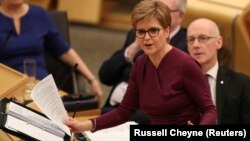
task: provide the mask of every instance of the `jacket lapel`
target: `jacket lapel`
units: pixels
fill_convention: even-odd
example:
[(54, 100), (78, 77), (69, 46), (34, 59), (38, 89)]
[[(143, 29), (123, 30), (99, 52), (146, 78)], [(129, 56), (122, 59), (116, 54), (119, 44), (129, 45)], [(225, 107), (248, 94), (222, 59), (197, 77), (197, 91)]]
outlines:
[(226, 88), (228, 88), (229, 77), (228, 72), (227, 70), (220, 66), (218, 72), (217, 76), (216, 89), (216, 105), (218, 112), (218, 121), (220, 124), (221, 120), (221, 113), (223, 113), (223, 108), (226, 96), (227, 96)]

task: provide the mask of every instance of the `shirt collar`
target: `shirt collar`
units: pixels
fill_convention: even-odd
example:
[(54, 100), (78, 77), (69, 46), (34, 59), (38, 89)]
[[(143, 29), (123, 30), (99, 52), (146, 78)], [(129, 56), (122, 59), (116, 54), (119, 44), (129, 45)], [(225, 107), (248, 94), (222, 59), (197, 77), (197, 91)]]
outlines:
[(181, 27), (182, 26), (178, 26), (174, 31), (170, 33), (170, 39), (171, 39), (177, 34)]
[(207, 74), (213, 78), (216, 79), (217, 78), (218, 68), (219, 68), (218, 61), (217, 61), (215, 65), (205, 73)]

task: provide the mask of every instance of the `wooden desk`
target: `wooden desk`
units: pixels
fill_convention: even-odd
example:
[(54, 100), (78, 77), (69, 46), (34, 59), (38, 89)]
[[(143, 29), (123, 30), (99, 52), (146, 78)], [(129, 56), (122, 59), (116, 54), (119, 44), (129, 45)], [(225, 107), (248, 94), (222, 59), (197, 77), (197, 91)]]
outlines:
[(0, 140), (3, 141), (12, 141), (12, 136), (11, 136), (3, 131), (1, 129), (0, 131)]
[[(100, 115), (101, 111), (100, 109), (94, 109), (92, 110), (88, 110), (76, 112), (75, 117), (77, 119), (81, 121), (83, 121), (87, 120), (91, 118), (93, 118)], [(12, 135), (6, 133), (1, 130), (0, 131), (0, 141), (23, 141), (23, 140)], [(27, 104), (27, 106), (37, 111), (41, 112), (41, 111), (34, 102), (30, 102), (32, 103)], [(61, 92), (60, 93), (61, 95), (65, 95), (67, 93)], [(73, 113), (69, 113), (69, 116), (73, 117)]]
[(11, 98), (11, 97), (21, 94), (19, 93), (23, 94), (26, 85), (29, 80), (27, 76), (5, 65), (0, 63), (0, 79), (1, 77), (0, 86), (0, 100), (7, 97), (7, 98)]

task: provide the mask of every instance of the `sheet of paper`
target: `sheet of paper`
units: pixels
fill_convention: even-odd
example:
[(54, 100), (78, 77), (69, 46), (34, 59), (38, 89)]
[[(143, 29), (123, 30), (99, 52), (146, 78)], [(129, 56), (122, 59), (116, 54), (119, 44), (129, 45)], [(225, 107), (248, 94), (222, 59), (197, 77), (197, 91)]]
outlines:
[(68, 117), (67, 112), (64, 106), (58, 91), (57, 87), (53, 78), (51, 74), (50, 74), (42, 80), (37, 83), (32, 90), (31, 95), (31, 97), (33, 100), (44, 114), (50, 119), (54, 122), (66, 133), (70, 136), (71, 136), (70, 130), (64, 123), (63, 125), (63, 120), (64, 120)]
[(108, 139), (110, 141), (129, 141), (129, 135), (130, 129), (130, 125), (135, 125), (138, 123), (130, 121), (132, 122), (127, 122), (123, 124), (110, 128), (105, 129), (97, 131), (93, 133), (88, 131), (89, 132), (85, 132), (87, 136), (92, 140), (90, 141), (103, 141), (104, 139)]
[(45, 130), (42, 129), (32, 125), (32, 124), (27, 123), (27, 122), (14, 117), (10, 115), (7, 115), (7, 119), (5, 125), (5, 127), (9, 129), (13, 129), (15, 131), (19, 131), (27, 135), (32, 136), (32, 137), (42, 141), (62, 141), (65, 139), (57, 136), (45, 131)]

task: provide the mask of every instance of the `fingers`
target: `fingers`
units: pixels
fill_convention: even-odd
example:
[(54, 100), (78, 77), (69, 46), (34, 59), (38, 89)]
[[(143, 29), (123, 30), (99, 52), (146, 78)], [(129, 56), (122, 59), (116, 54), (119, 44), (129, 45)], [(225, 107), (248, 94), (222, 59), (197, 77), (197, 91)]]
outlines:
[(194, 125), (189, 119), (187, 122), (187, 125)]
[(68, 126), (69, 126), (70, 122), (68, 118), (67, 120), (64, 120), (63, 123)]
[(64, 124), (68, 126), (72, 124), (74, 121), (75, 120), (71, 117), (69, 117), (63, 121)]

